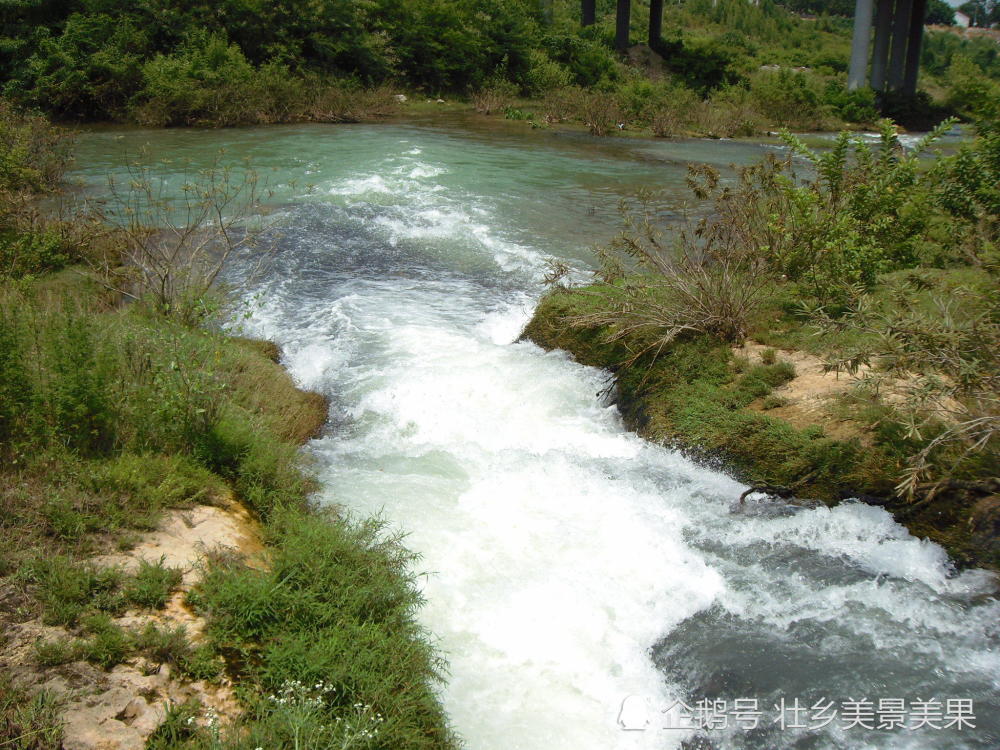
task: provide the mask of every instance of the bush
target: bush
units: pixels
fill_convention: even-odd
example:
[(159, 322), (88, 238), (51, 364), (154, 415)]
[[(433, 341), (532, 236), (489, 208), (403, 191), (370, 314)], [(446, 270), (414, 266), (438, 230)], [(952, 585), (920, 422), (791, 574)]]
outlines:
[(170, 594), (181, 584), (182, 574), (181, 569), (165, 567), (163, 557), (154, 564), (142, 559), (137, 571), (124, 588), (124, 597), (129, 604), (140, 607), (156, 609), (160, 609), (165, 606)]
[[(771, 282), (767, 267), (762, 257), (736, 242), (725, 241), (725, 232), (705, 222), (695, 230), (669, 233), (656, 222), (657, 212), (649, 196), (643, 196), (637, 208), (623, 202), (624, 231), (609, 246), (598, 250), (602, 265), (597, 276), (608, 289), (606, 308), (570, 319), (573, 325), (581, 327), (609, 327), (608, 343), (624, 339), (643, 340), (643, 346), (634, 349), (630, 362), (651, 351), (661, 351), (678, 337), (701, 334), (729, 342), (742, 342)], [(704, 170), (714, 190), (717, 185), (718, 174)]]
[(750, 80), (750, 93), (757, 107), (774, 124), (797, 129), (815, 129), (820, 127), (827, 116), (823, 103), (818, 81), (813, 77), (784, 68), (775, 72), (761, 71), (753, 75)]
[(6, 194), (19, 191), (40, 192), (53, 189), (59, 184), (69, 159), (72, 140), (66, 133), (54, 127), (44, 117), (23, 113), (5, 99), (0, 98), (0, 197), (10, 198)]

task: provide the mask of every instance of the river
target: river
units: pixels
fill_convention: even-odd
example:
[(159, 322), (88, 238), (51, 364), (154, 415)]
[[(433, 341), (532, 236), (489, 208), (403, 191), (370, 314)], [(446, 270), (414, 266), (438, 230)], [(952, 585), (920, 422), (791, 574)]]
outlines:
[[(280, 225), (276, 251), (264, 274), (251, 283), (247, 332), (279, 342), (296, 382), (331, 398), (330, 420), (324, 434), (307, 445), (322, 483), (319, 499), (360, 515), (382, 514), (418, 554), (425, 605), (420, 617), (450, 665), (442, 696), (449, 717), (470, 750), (607, 750), (613, 748), (679, 748), (695, 736), (684, 706), (711, 718), (710, 742), (686, 747), (819, 749), (1000, 748), (1000, 608), (990, 576), (980, 571), (954, 572), (941, 548), (913, 537), (881, 509), (850, 502), (834, 508), (802, 509), (762, 502), (736, 507), (742, 486), (723, 473), (646, 442), (624, 430), (615, 408), (601, 402), (606, 374), (517, 339), (542, 292), (547, 257), (562, 259), (583, 279), (593, 260), (590, 247), (616, 233), (618, 200), (644, 186), (664, 191), (672, 211), (683, 211), (686, 162), (749, 163), (771, 146), (725, 141), (635, 141), (476, 125), (476, 120), (446, 126), (433, 122), (194, 131), (104, 131), (81, 135), (74, 175), (99, 189), (108, 172), (121, 174), (124, 157), (147, 143), (169, 190), (179, 185), (182, 164), (207, 165), (223, 147), (229, 160), (249, 159), (274, 192), (268, 203)], [(907, 728), (866, 728), (891, 721), (895, 711)]]

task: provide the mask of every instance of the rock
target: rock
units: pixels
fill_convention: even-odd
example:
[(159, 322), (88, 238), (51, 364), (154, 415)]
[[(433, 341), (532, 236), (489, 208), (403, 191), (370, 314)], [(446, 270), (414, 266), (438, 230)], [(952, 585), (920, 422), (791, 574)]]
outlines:
[(436, 103), (440, 104), (444, 104), (446, 103), (445, 100), (439, 98), (439, 99), (436, 100)]
[(398, 94), (394, 95), (395, 102), (396, 101), (400, 103), (404, 103), (407, 101), (407, 97), (403, 94)]
[(969, 518), (969, 522), (972, 532), (971, 538), (974, 545), (990, 555), (1000, 559), (1000, 495), (992, 495), (982, 498), (975, 504)]

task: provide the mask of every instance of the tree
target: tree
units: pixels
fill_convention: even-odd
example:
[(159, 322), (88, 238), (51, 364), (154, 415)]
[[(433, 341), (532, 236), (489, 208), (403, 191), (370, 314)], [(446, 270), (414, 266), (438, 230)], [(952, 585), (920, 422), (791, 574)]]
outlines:
[(954, 9), (943, 0), (928, 0), (925, 23), (931, 25), (945, 25), (949, 26), (954, 25)]

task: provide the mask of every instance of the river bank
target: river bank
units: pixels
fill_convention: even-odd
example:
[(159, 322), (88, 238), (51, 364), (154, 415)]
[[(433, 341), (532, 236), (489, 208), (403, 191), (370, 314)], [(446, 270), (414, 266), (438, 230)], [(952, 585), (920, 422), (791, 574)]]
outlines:
[(413, 614), (420, 604), (409, 553), (375, 520), (352, 520), (333, 509), (319, 510), (308, 499), (316, 486), (299, 446), (317, 434), (328, 418), (328, 399), (295, 387), (272, 343), (228, 335), (211, 326), (191, 327), (140, 304), (123, 305), (91, 271), (81, 267), (45, 268), (32, 257), (29, 272), (0, 280), (0, 445), (3, 485), (0, 491), (0, 638), (0, 741), (16, 744), (30, 736), (32, 748), (77, 750), (158, 748), (283, 747), (302, 732), (323, 743), (348, 743), (378, 736), (392, 746), (447, 748), (455, 745), (432, 687), (441, 679), (440, 664)]
[[(1000, 571), (1000, 498), (992, 484), (979, 489), (950, 488), (929, 501), (901, 499), (894, 489), (906, 458), (902, 427), (893, 420), (890, 408), (894, 395), (890, 387), (878, 395), (858, 388), (858, 380), (844, 373), (824, 372), (822, 358), (788, 346), (809, 336), (805, 326), (786, 315), (762, 325), (757, 340), (735, 348), (703, 338), (680, 341), (630, 366), (624, 365), (642, 346), (638, 338), (611, 343), (613, 328), (579, 325), (579, 316), (608, 305), (604, 288), (556, 289), (543, 298), (522, 336), (547, 350), (563, 349), (581, 363), (613, 371), (613, 399), (629, 428), (648, 440), (679, 450), (710, 465), (732, 471), (736, 478), (767, 493), (831, 504), (855, 499), (884, 508), (915, 535), (942, 544), (960, 566), (984, 566)], [(824, 353), (823, 341), (813, 339), (812, 352)]]

